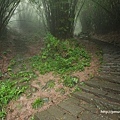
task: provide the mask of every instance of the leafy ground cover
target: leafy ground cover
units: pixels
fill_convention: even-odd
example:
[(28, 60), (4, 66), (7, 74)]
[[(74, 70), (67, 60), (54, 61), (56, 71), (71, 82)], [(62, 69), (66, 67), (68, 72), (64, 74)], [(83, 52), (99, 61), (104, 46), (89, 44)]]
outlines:
[(28, 87), (29, 82), (31, 79), (36, 77), (36, 76), (33, 72), (29, 71), (20, 71), (16, 73), (15, 73), (11, 71), (12, 69), (13, 68), (8, 68), (9, 72), (9, 76), (10, 78), (0, 82), (0, 107), (1, 111), (0, 114), (0, 118), (4, 118), (6, 114), (6, 113), (5, 109), (7, 105), (10, 101), (10, 100), (14, 99), (18, 99), (20, 95), (26, 91)]
[(60, 101), (64, 99), (72, 92), (77, 90), (81, 91), (77, 85), (78, 82), (90, 78), (88, 77), (93, 76), (94, 72), (95, 72), (97, 67), (95, 65), (96, 61), (92, 59), (96, 56), (93, 56), (86, 50), (84, 46), (80, 44), (73, 39), (71, 40), (67, 40), (61, 41), (49, 34), (46, 38), (45, 41), (44, 47), (40, 52), (40, 53), (36, 55), (24, 60), (24, 59), (18, 61), (16, 58), (12, 59), (8, 66), (7, 71), (7, 75), (6, 80), (4, 80), (0, 81), (0, 107), (1, 111), (0, 113), (0, 117), (3, 118), (6, 116), (6, 118), (11, 120), (16, 119), (30, 119), (30, 117), (33, 119), (31, 116), (35, 112), (43, 110), (50, 106), (50, 105), (59, 103)]
[(83, 71), (84, 69), (84, 67), (90, 66), (90, 56), (86, 50), (82, 47), (78, 45), (78, 44), (74, 39), (72, 40), (67, 40), (61, 41), (57, 39), (50, 34), (49, 34), (46, 39), (45, 43), (45, 47), (42, 51), (42, 54), (37, 56), (31, 57), (32, 63), (33, 68), (39, 71), (40, 71), (41, 74), (45, 74), (47, 72), (53, 71), (60, 74), (64, 74), (68, 72), (79, 71)]

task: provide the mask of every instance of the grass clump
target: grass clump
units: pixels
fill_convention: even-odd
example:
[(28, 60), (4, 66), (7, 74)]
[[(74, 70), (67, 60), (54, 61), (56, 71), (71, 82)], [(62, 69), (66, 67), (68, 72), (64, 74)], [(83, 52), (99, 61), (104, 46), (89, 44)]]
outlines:
[(36, 99), (32, 104), (32, 108), (36, 109), (43, 106), (44, 102), (44, 100), (40, 98)]
[(48, 88), (54, 88), (55, 84), (55, 81), (53, 80), (49, 80), (51, 81), (48, 81), (46, 85), (47, 85)]
[(17, 99), (21, 94), (25, 92), (28, 88), (29, 83), (28, 83), (31, 79), (36, 77), (35, 73), (31, 70), (25, 70), (27, 71), (19, 70), (18, 72), (14, 72), (12, 67), (18, 62), (14, 60), (11, 60), (11, 61), (8, 67), (8, 73), (9, 79), (4, 79), (4, 81), (0, 81), (0, 118), (4, 119), (6, 115), (6, 110), (5, 110), (7, 106), (8, 103), (13, 99)]
[(41, 55), (39, 55), (32, 57), (31, 62), (32, 60), (32, 67), (37, 70), (40, 71), (41, 74), (44, 74), (48, 72), (52, 71), (56, 72), (60, 74), (63, 74), (74, 71), (83, 71), (86, 66), (90, 66), (90, 56), (86, 50), (82, 47), (79, 46), (75, 40), (59, 40), (51, 35), (50, 33), (45, 40), (45, 47), (42, 51)]
[(75, 86), (79, 81), (79, 79), (77, 77), (65, 75), (64, 77), (63, 75), (63, 84), (66, 86), (71, 88)]
[(50, 88), (51, 89), (52, 87), (53, 89), (55, 85), (55, 81), (53, 80), (49, 80), (42, 89), (45, 89), (43, 90)]
[(5, 109), (6, 105), (10, 102), (10, 100), (18, 98), (18, 96), (24, 92), (26, 92), (24, 91), (28, 88), (24, 86), (18, 87), (16, 86), (17, 82), (13, 81), (15, 82), (8, 80), (7, 80), (3, 82), (0, 82), (0, 118), (4, 118), (6, 114)]

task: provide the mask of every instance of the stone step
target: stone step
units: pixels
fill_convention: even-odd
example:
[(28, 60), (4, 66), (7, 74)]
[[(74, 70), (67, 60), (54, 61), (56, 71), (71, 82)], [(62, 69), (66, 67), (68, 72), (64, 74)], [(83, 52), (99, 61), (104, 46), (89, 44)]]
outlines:
[(120, 67), (117, 63), (116, 65), (103, 65), (99, 68), (106, 68), (109, 69), (107, 68), (114, 69), (120, 69)]
[[(111, 65), (114, 64), (112, 65), (116, 65), (120, 66), (120, 59), (109, 59), (107, 58), (103, 61), (107, 64)], [(104, 58), (103, 57), (103, 59), (104, 59)]]
[[(58, 106), (70, 113), (72, 114), (70, 115), (77, 116), (78, 116), (78, 114), (86, 110), (78, 105), (82, 104), (82, 101), (81, 100), (74, 97), (71, 98), (73, 99), (70, 98), (66, 100), (65, 100), (58, 104)], [(74, 102), (75, 101), (77, 102)]]
[(88, 111), (89, 111), (94, 114), (98, 114), (99, 112), (99, 115), (101, 111), (100, 108), (99, 109), (96, 105), (87, 103), (88, 102), (83, 101), (83, 103), (79, 104), (79, 106)]
[[(114, 115), (109, 116), (111, 115), (102, 114), (100, 109), (98, 109), (95, 105), (87, 103), (87, 102), (81, 100), (74, 97), (72, 97), (58, 104), (58, 106), (65, 110), (71, 114), (77, 117), (77, 119), (84, 120), (84, 119), (86, 120), (88, 118), (88, 114), (90, 118), (88, 119), (93, 120), (111, 120), (111, 118), (118, 118), (118, 115), (112, 116)], [(84, 115), (87, 114), (87, 117)]]
[(105, 80), (110, 82), (120, 84), (120, 76), (116, 76), (103, 74), (101, 74), (97, 76), (94, 77), (101, 80)]
[(112, 69), (106, 70), (108, 69), (101, 69), (101, 73), (102, 72), (106, 74), (108, 74), (120, 76), (120, 71), (116, 69), (117, 70)]
[(109, 56), (110, 55), (114, 57), (115, 56), (120, 56), (120, 51), (116, 52), (118, 51), (109, 51), (108, 53), (104, 53), (104, 55)]
[(105, 66), (109, 66), (114, 67), (114, 66), (117, 67), (115, 66), (120, 67), (120, 60), (118, 63), (112, 62), (105, 63)]
[(74, 116), (70, 114), (70, 113), (65, 110), (61, 108), (56, 105), (55, 105), (53, 106), (52, 106), (46, 110), (42, 112), (36, 113), (34, 116), (35, 120), (77, 120), (77, 116)]
[(92, 94), (82, 91), (83, 92), (78, 92), (72, 93), (72, 97), (73, 96), (86, 102), (90, 104), (92, 104), (96, 106), (99, 110), (114, 110), (119, 111), (120, 109), (120, 105), (119, 105), (116, 103), (111, 102), (103, 98), (100, 98), (96, 96), (93, 94)]
[(114, 68), (119, 68), (120, 66), (120, 64), (117, 64), (113, 63), (115, 64), (110, 63), (108, 64), (103, 64), (101, 67)]
[(115, 54), (117, 55), (109, 54), (103, 54), (103, 58), (107, 59), (105, 58), (110, 59), (119, 59), (120, 57), (120, 55)]
[(99, 67), (103, 69), (109, 69), (107, 70), (112, 69), (117, 70), (115, 69), (120, 70), (120, 66), (115, 65), (117, 66), (110, 66), (102, 65), (104, 66)]
[(35, 114), (34, 115), (34, 120), (58, 120), (46, 110), (46, 111), (39, 112)]
[[(116, 65), (120, 66), (119, 62), (120, 64), (120, 60), (110, 59), (106, 59), (108, 60), (103, 61), (107, 63), (106, 64), (112, 63)], [(113, 61), (114, 61), (114, 62), (113, 63)]]
[(104, 54), (102, 55), (109, 58), (107, 59), (112, 58), (119, 58), (120, 56), (120, 54), (113, 53), (115, 54), (111, 53), (111, 55), (109, 52), (108, 54)]
[(120, 58), (120, 53), (114, 53), (112, 54), (114, 58), (115, 55), (115, 57)]
[(104, 65), (103, 63), (101, 67), (105, 67), (112, 68), (117, 68), (115, 67), (119, 68), (120, 66), (120, 64), (117, 64), (113, 63), (115, 64), (111, 63), (105, 63)]
[[(104, 114), (104, 116), (100, 114), (94, 114), (86, 110), (82, 113), (79, 113), (78, 118), (77, 120), (110, 120), (112, 119), (107, 117), (109, 116), (105, 116)], [(118, 118), (118, 117), (117, 116), (117, 118)], [(117, 119), (116, 118), (116, 120), (117, 120)]]
[(46, 110), (48, 111), (48, 112), (58, 120), (77, 120), (77, 116), (73, 116), (72, 114), (67, 111), (56, 105), (52, 106)]
[(91, 93), (99, 97), (102, 97), (112, 102), (116, 102), (116, 103), (120, 104), (120, 94), (116, 94), (109, 92), (105, 91), (101, 89), (94, 88), (86, 85), (83, 86), (81, 85), (78, 86), (84, 91), (88, 93)]
[(89, 86), (94, 87), (108, 91), (115, 92), (120, 94), (120, 84), (110, 83), (112, 82), (102, 80), (98, 80), (94, 78), (94, 79), (87, 81), (85, 81), (85, 84)]
[(111, 68), (101, 68), (101, 71), (105, 71), (118, 73), (119, 72), (120, 74), (120, 69), (118, 68), (113, 68), (115, 69)]
[[(83, 114), (84, 117), (85, 114), (89, 115), (90, 118), (92, 117), (91, 116), (94, 116), (92, 114), (90, 115), (90, 113), (92, 113), (95, 115), (100, 116), (98, 117), (102, 119), (100, 120), (119, 120), (120, 116), (119, 114), (106, 114), (101, 111), (105, 111), (103, 110), (101, 110), (97, 109), (95, 105), (87, 103), (83, 104), (80, 104), (81, 107), (85, 109), (85, 111), (89, 111), (89, 113), (87, 112), (88, 113), (85, 112), (81, 115), (80, 116), (81, 119)], [(86, 120), (90, 119), (89, 118), (87, 119)], [(93, 120), (94, 120), (96, 119), (91, 119)], [(99, 120), (98, 118), (97, 120)]]
[(113, 54), (120, 54), (120, 49), (118, 49), (114, 51)]
[(108, 56), (104, 55), (103, 58), (103, 60), (108, 61), (113, 60), (115, 59), (111, 56)]
[(116, 59), (120, 60), (120, 53), (119, 55), (117, 54), (115, 55), (113, 55), (113, 57), (116, 61)]
[(114, 72), (110, 71), (106, 71), (102, 70), (101, 73), (112, 75), (115, 75), (120, 76), (120, 72), (115, 72), (117, 71)]
[(120, 74), (120, 68), (115, 67), (113, 68), (109, 67), (111, 68), (107, 67), (103, 67), (105, 66), (101, 67), (101, 70), (104, 71), (117, 72), (119, 72)]

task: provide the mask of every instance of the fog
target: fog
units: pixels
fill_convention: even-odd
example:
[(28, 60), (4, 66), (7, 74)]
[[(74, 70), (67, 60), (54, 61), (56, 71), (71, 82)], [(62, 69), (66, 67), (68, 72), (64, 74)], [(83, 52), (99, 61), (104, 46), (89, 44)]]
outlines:
[[(21, 2), (20, 3), (14, 13), (9, 22), (8, 27), (9, 29), (17, 31), (19, 33), (25, 34), (30, 33), (39, 33), (41, 36), (46, 34), (47, 32), (45, 23), (45, 19), (43, 10), (43, 6), (41, 5), (40, 9), (38, 10), (36, 6), (29, 2), (27, 1), (29, 0), (25, 0)], [(81, 28), (80, 19), (79, 17), (78, 19), (75, 27), (74, 34), (77, 35), (81, 32)]]
[(20, 3), (14, 13), (9, 22), (8, 27), (9, 28), (13, 30), (15, 30), (19, 33), (38, 33), (42, 35), (45, 33), (45, 26), (43, 17), (43, 13), (42, 9), (38, 11), (36, 8), (36, 6), (31, 3), (28, 2), (28, 0), (27, 0), (20, 2)]

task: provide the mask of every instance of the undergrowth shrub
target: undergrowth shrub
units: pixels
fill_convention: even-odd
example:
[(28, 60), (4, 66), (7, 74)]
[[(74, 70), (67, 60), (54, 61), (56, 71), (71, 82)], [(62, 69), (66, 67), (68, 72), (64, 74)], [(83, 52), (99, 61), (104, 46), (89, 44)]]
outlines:
[(66, 86), (71, 88), (75, 86), (79, 81), (79, 79), (77, 77), (65, 75), (64, 77), (63, 75), (63, 84)]
[(11, 78), (7, 79), (3, 80), (5, 81), (0, 81), (0, 118), (4, 119), (6, 115), (6, 109), (7, 105), (12, 99), (16, 99), (23, 93), (28, 89), (28, 83), (31, 79), (36, 77), (37, 76), (33, 73), (35, 72), (29, 71), (20, 71), (16, 73), (15, 73), (11, 71), (12, 69), (12, 67), (9, 67), (8, 73), (9, 71), (9, 77)]
[[(16, 72), (15, 73), (13, 69), (16, 64), (17, 66), (17, 61), (13, 59), (10, 63), (9, 67), (8, 65), (9, 80), (0, 81), (0, 118), (4, 118), (6, 114), (5, 107), (6, 109), (7, 105), (10, 101), (11, 100), (18, 97), (20, 94), (25, 92), (28, 86), (28, 83), (31, 79), (36, 77), (35, 73), (32, 71), (36, 70), (40, 72), (42, 74), (53, 71), (61, 75), (63, 80), (63, 85), (65, 85), (67, 87), (75, 87), (75, 86), (79, 81), (79, 79), (75, 77), (70, 75), (72, 73), (70, 72), (79, 71), (83, 71), (85, 67), (90, 66), (90, 62), (91, 58), (89, 54), (85, 49), (84, 47), (79, 45), (75, 40), (59, 40), (51, 35), (50, 33), (46, 38), (45, 41), (45, 46), (42, 50), (40, 55), (38, 55), (31, 57), (29, 66), (27, 70), (27, 66), (23, 64), (23, 68)], [(42, 106), (44, 103), (42, 99), (36, 99), (32, 105), (33, 108), (37, 108)], [(55, 84), (53, 81), (52, 83), (48, 84), (48, 86), (49, 88), (53, 88)], [(2, 74), (0, 72), (0, 78)], [(32, 64), (32, 68), (30, 67)]]
[(11, 100), (14, 98), (18, 98), (19, 95), (24, 92), (27, 88), (26, 86), (17, 87), (16, 84), (18, 83), (15, 81), (13, 82), (9, 80), (7, 80), (3, 82), (0, 82), (0, 118), (4, 118), (6, 114), (5, 108), (6, 106), (10, 101)]
[(83, 71), (85, 67), (90, 66), (90, 56), (87, 51), (86, 51), (84, 47), (79, 46), (75, 40), (59, 40), (51, 35), (50, 33), (46, 38), (45, 41), (45, 48), (42, 50), (41, 55), (38, 55), (31, 58), (32, 63), (32, 67), (37, 70), (42, 74), (46, 74), (44, 73), (52, 71), (59, 73), (59, 74), (63, 74), (68, 73), (72, 71)]
[(44, 103), (44, 100), (40, 98), (36, 99), (32, 104), (32, 108), (37, 109), (38, 107), (42, 107)]

